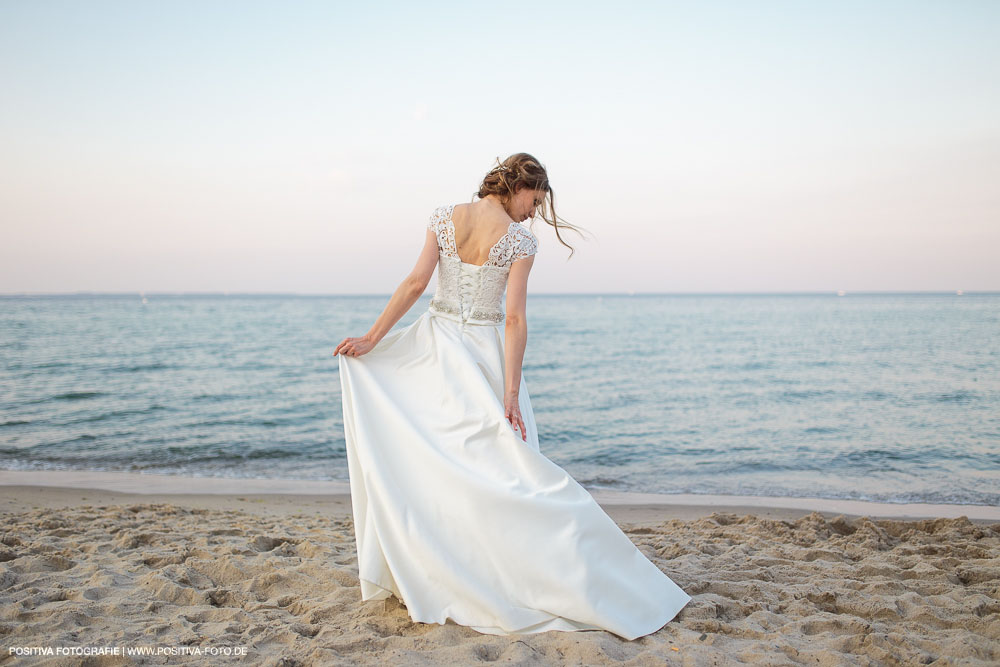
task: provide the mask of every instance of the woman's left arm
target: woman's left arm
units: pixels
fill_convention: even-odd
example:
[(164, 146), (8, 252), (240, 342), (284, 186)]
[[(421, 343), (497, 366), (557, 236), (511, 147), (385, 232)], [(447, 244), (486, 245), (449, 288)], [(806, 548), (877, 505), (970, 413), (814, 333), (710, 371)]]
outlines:
[(409, 310), (424, 292), (437, 265), (439, 253), (437, 238), (433, 230), (427, 229), (425, 244), (414, 267), (408, 276), (402, 281), (393, 294), (384, 310), (366, 334), (362, 336), (345, 338), (336, 348), (333, 355), (342, 354), (350, 356), (360, 356), (371, 350)]

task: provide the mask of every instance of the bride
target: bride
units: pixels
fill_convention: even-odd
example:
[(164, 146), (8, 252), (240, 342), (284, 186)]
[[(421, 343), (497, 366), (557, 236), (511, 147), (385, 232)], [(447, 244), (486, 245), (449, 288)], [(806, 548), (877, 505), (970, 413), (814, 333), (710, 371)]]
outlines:
[[(428, 220), (425, 245), (414, 267), (365, 336), (345, 338), (334, 350), (339, 360), (346, 444), (362, 600), (398, 598), (414, 622), (445, 624), (448, 618), (482, 633), (501, 635), (557, 631), (605, 630), (630, 640), (656, 631), (677, 615), (692, 598), (648, 560), (579, 483), (540, 452), (535, 420), (521, 366), (527, 339), (526, 288), (538, 243), (535, 235), (523, 222), (533, 218), (548, 196), (548, 214), (541, 217), (556, 230), (575, 227), (556, 218), (546, 169), (530, 154), (516, 153), (485, 175), (474, 202), (437, 207)], [(437, 290), (426, 310), (408, 327), (389, 331), (421, 296), (437, 267)]]

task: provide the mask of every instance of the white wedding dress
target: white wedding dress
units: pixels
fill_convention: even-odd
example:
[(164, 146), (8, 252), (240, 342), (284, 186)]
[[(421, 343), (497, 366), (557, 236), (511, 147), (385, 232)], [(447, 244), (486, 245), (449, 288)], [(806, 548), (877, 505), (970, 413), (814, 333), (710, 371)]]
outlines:
[(511, 262), (536, 253), (537, 239), (527, 227), (514, 222), (481, 266), (462, 262), (456, 252), (450, 205), (436, 208), (427, 226), (437, 234), (439, 251), (437, 291), (429, 306), (411, 325), (389, 333), (368, 353), (357, 357), (338, 355), (360, 584), (363, 601), (397, 596), (414, 622), (445, 624), (447, 619), (490, 635), (524, 634), (548, 631), (606, 630), (629, 640), (654, 632), (673, 618), (692, 598), (649, 561), (579, 483), (539, 451), (537, 430), (523, 373), (518, 396), (528, 442), (504, 417), (504, 315), (500, 307)]

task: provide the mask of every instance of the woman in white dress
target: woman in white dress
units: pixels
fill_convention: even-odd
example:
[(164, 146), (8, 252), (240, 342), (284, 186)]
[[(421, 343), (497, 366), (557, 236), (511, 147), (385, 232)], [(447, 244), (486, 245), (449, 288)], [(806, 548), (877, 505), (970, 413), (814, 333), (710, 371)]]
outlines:
[[(580, 484), (540, 452), (534, 416), (521, 366), (527, 339), (526, 286), (538, 244), (536, 235), (522, 223), (542, 208), (542, 217), (555, 230), (574, 228), (556, 217), (545, 167), (529, 154), (518, 152), (506, 159), (484, 177), (475, 202), (437, 207), (427, 223), (426, 243), (415, 266), (366, 335), (345, 338), (337, 347), (361, 592), (363, 601), (397, 597), (415, 622), (444, 624), (448, 619), (486, 634), (523, 634), (549, 631), (605, 630), (630, 640), (659, 630), (692, 599), (644, 556)], [(437, 267), (437, 290), (427, 309), (408, 327), (390, 331), (423, 293)]]

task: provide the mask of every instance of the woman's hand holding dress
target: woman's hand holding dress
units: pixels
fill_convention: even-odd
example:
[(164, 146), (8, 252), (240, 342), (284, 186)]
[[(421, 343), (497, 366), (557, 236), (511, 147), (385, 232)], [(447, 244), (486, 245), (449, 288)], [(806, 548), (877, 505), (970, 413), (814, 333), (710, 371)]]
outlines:
[(505, 392), (504, 403), (505, 416), (508, 421), (515, 430), (520, 430), (522, 439), (527, 442), (526, 429), (520, 412), (518, 392)]
[(367, 353), (376, 345), (376, 342), (365, 336), (359, 337), (347, 337), (338, 345), (333, 354), (333, 356), (340, 354), (357, 357)]

